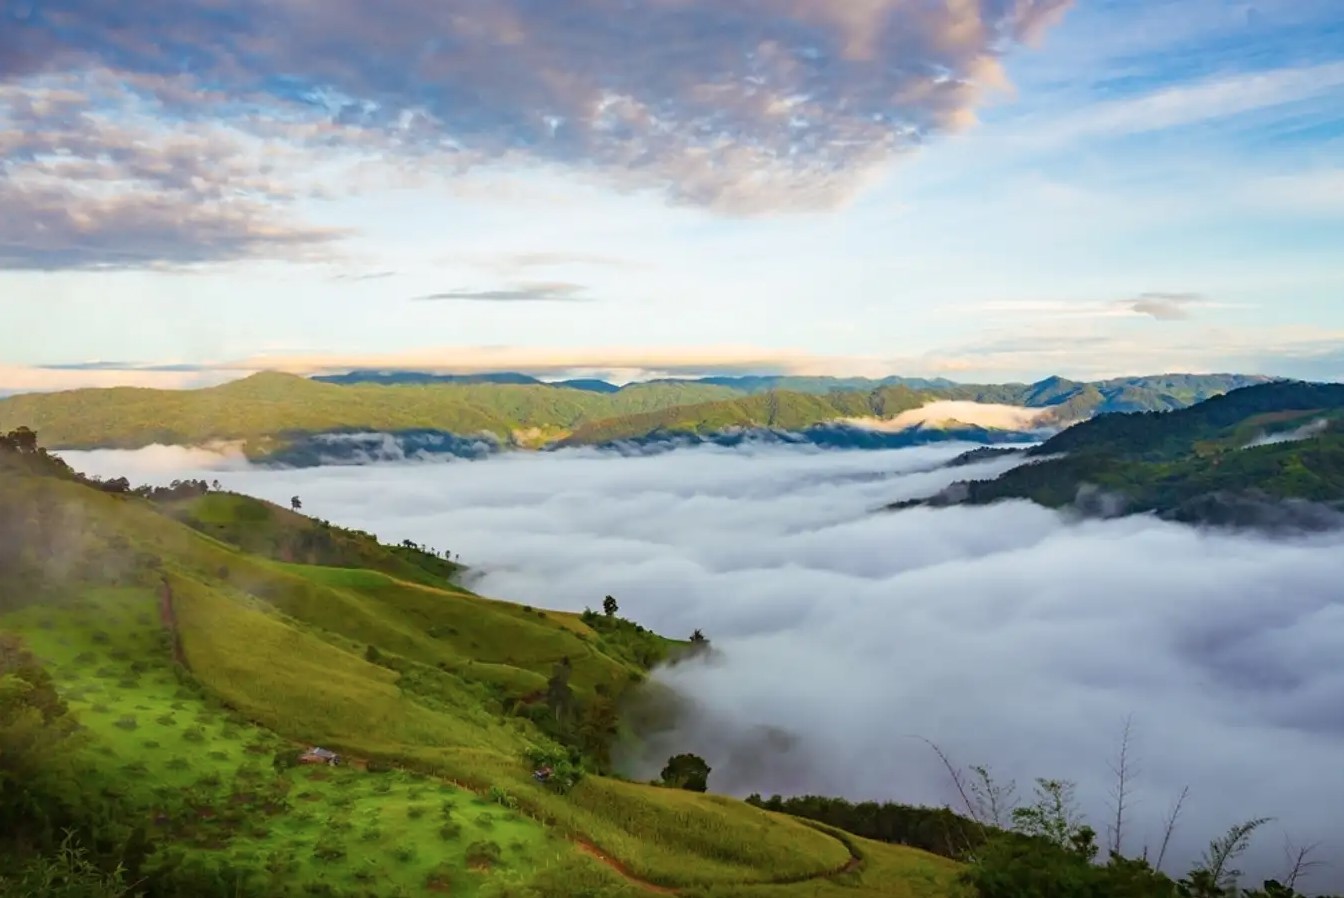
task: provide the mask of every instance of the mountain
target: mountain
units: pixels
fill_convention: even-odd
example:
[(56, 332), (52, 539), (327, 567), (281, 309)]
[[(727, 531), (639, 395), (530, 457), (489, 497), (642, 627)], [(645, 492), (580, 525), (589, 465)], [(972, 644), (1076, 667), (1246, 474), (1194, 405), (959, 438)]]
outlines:
[(542, 385), (542, 381), (534, 377), (516, 372), (482, 373), (478, 374), (439, 374), (405, 371), (353, 371), (344, 374), (313, 376), (313, 380), (320, 382), (347, 385), (360, 384), (395, 385), (415, 385), (448, 383), (457, 384), (491, 384)]
[[(422, 895), (639, 896), (680, 891), (705, 896), (952, 898), (958, 863), (913, 849), (874, 842), (723, 796), (621, 779), (612, 769), (609, 749), (624, 726), (620, 709), (653, 665), (693, 654), (695, 644), (662, 638), (617, 614), (552, 612), (483, 598), (454, 583), (457, 566), (429, 547), (395, 544), (198, 482), (136, 492), (124, 480), (89, 481), (37, 446), (32, 433), (16, 432), (0, 441), (0, 893), (40, 895), (44, 873), (40, 852), (57, 850), (66, 828), (93, 854), (75, 857), (75, 873), (91, 860), (124, 865), (127, 881), (155, 896)], [(338, 766), (301, 764), (315, 746), (339, 755)], [(123, 894), (70, 888), (60, 894)]]
[[(992, 431), (1017, 434), (1061, 427), (1102, 413), (1173, 409), (1263, 379), (1236, 375), (1169, 375), (1081, 384), (1055, 377), (1035, 384), (965, 385), (898, 379), (873, 388), (847, 389), (861, 380), (817, 378), (721, 378), (655, 381), (618, 387), (594, 380), (554, 384), (518, 381), (526, 375), (433, 375), (410, 372), (357, 372), (336, 381), (265, 372), (213, 388), (177, 391), (123, 388), (23, 395), (0, 399), (0, 429), (25, 426), (40, 430), (55, 448), (137, 448), (157, 443), (175, 445), (238, 444), (254, 460), (284, 455), (289, 463), (306, 463), (335, 454), (355, 458), (384, 435), (418, 444), (409, 454), (442, 451), (474, 457), (484, 452), (664, 439), (669, 434), (704, 437), (748, 429), (795, 432), (826, 425), (844, 426), (869, 418), (882, 426), (903, 413), (943, 401), (1039, 409), (1030, 427), (987, 425)], [(987, 426), (952, 416), (960, 426)], [(793, 382), (802, 389), (782, 389)]]
[(1100, 416), (1067, 429), (1023, 454), (1025, 463), (993, 480), (962, 482), (929, 499), (900, 504), (983, 504), (1009, 499), (1027, 499), (1051, 507), (1074, 507), (1093, 514), (1148, 513), (1179, 521), (1235, 526), (1323, 528), (1344, 524), (1344, 385), (1281, 381), (1240, 389), (1176, 411)]

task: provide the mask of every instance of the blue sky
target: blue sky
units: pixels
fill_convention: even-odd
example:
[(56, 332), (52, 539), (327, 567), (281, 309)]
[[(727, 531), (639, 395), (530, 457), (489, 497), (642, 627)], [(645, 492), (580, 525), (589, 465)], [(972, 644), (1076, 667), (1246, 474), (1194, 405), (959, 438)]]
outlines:
[(641, 376), (722, 371), (937, 375), (972, 381), (1223, 369), (1344, 380), (1344, 8), (1334, 0), (945, 0), (579, 1), (391, 0), (377, 9), (349, 0), (316, 8), (300, 0), (123, 4), (0, 0), (0, 242), (0, 390), (112, 384), (194, 385), (266, 367), (305, 372), (368, 366)]

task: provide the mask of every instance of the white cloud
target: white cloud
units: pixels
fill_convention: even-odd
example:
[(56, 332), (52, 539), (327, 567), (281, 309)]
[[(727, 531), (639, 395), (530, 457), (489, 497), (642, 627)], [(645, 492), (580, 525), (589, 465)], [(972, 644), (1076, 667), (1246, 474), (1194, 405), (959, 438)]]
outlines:
[[(984, 762), (1025, 784), (1036, 775), (1076, 778), (1085, 807), (1102, 829), (1109, 782), (1107, 766), (1125, 716), (1134, 714), (1141, 771), (1132, 812), (1131, 845), (1153, 844), (1170, 801), (1188, 783), (1192, 793), (1173, 850), (1186, 861), (1228, 825), (1256, 814), (1278, 818), (1243, 864), (1249, 874), (1278, 874), (1281, 833), (1322, 842), (1321, 857), (1344, 856), (1338, 823), (1344, 784), (1335, 774), (1344, 744), (1344, 678), (1337, 657), (1344, 630), (1338, 583), (1341, 536), (1278, 540), (1200, 532), (1143, 518), (1081, 524), (1026, 504), (873, 514), (872, 509), (993, 468), (935, 470), (955, 447), (876, 453), (696, 449), (643, 458), (616, 458), (591, 452), (501, 457), (485, 462), (217, 474), (228, 486), (284, 502), (297, 493), (312, 513), (396, 539), (411, 538), (458, 552), (481, 572), (480, 591), (540, 606), (579, 609), (617, 595), (625, 614), (671, 636), (702, 627), (724, 654), (719, 666), (681, 666), (660, 678), (696, 697), (701, 714), (657, 751), (698, 750), (713, 765), (712, 786), (737, 792), (816, 792), (937, 804), (954, 799), (938, 761), (911, 734), (934, 739), (962, 763)], [(752, 728), (758, 724), (783, 728), (798, 740), (790, 752), (765, 751)], [(125, 455), (68, 453), (74, 464), (114, 474), (128, 462)], [(1338, 870), (1310, 883), (1341, 885)]]

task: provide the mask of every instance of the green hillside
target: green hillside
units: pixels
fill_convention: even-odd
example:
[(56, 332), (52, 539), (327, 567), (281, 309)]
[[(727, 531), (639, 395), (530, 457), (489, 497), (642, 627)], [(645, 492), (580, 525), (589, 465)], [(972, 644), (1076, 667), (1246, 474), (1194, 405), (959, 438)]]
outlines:
[(0, 431), (25, 426), (39, 431), (52, 448), (134, 448), (152, 444), (193, 445), (230, 441), (244, 442), (256, 453), (284, 443), (286, 435), (347, 430), (392, 431), (427, 428), (461, 434), (491, 433), (503, 442), (527, 444), (565, 433), (580, 422), (735, 396), (732, 390), (711, 385), (657, 384), (630, 388), (611, 395), (543, 386), (494, 384), (366, 385), (341, 386), (284, 374), (263, 373), (213, 388), (194, 390), (160, 390), (133, 388), (97, 389), (15, 396), (0, 401)]
[(860, 417), (892, 417), (925, 404), (929, 398), (904, 387), (884, 387), (871, 393), (839, 392), (822, 395), (803, 393), (774, 392), (709, 403), (675, 407), (581, 424), (559, 445), (588, 445), (641, 437), (660, 432), (702, 434), (737, 427), (765, 427), (796, 430), (838, 419)]
[[(86, 481), (21, 433), (0, 440), (0, 844), (0, 895), (55, 894), (24, 889), (66, 862), (54, 854), (68, 826), (95, 862), (125, 864), (124, 881), (153, 896), (369, 895), (628, 896), (649, 894), (940, 898), (957, 894), (957, 863), (919, 851), (867, 841), (714, 794), (627, 781), (613, 776), (606, 751), (621, 729), (620, 702), (655, 663), (690, 649), (605, 612), (574, 616), (487, 599), (458, 588), (436, 553), (393, 546), (246, 497), (188, 487), (137, 494), (121, 481)], [(343, 754), (340, 767), (296, 765), (300, 751), (315, 744)], [(553, 765), (556, 777), (545, 785), (531, 775), (540, 762)]]
[(1071, 506), (1093, 488), (1118, 501), (1126, 512), (1152, 512), (1178, 520), (1214, 523), (1254, 523), (1264, 504), (1294, 499), (1318, 504), (1321, 510), (1344, 509), (1344, 385), (1279, 382), (1238, 390), (1174, 412), (1100, 416), (1064, 431), (1028, 452), (1030, 462), (992, 480), (958, 484), (928, 502), (981, 504), (1014, 498), (1028, 499), (1050, 507)]
[(156, 443), (174, 445), (240, 444), (251, 457), (262, 457), (287, 448), (305, 436), (346, 432), (444, 432), (465, 437), (486, 434), (506, 448), (593, 444), (665, 433), (707, 433), (732, 428), (768, 427), (798, 429), (850, 417), (887, 417), (941, 399), (1049, 408), (1048, 424), (1065, 425), (1102, 413), (1170, 410), (1264, 379), (1234, 375), (1173, 375), (1084, 383), (1052, 378), (1034, 384), (960, 385), (942, 381), (803, 378), (727, 378), (635, 384), (604, 393), (580, 387), (512, 382), (503, 374), (487, 382), (380, 374), (322, 382), (285, 374), (263, 373), (213, 388), (180, 391), (122, 388), (21, 395), (0, 400), (0, 431), (26, 425), (40, 431), (54, 449), (137, 448)]

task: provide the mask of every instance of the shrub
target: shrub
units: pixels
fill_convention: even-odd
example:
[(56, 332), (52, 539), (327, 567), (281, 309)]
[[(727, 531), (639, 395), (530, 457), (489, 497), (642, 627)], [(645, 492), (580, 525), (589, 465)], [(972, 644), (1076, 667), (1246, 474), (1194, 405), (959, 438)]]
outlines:
[(417, 853), (415, 847), (411, 845), (401, 845), (392, 851), (393, 858), (402, 863), (409, 863), (416, 859)]
[(189, 742), (200, 743), (206, 741), (206, 734), (203, 728), (199, 726), (195, 726), (188, 729), (182, 733), (182, 739)]
[(440, 838), (444, 841), (454, 841), (461, 837), (462, 829), (462, 825), (450, 820), (443, 823), (438, 830)]
[(488, 793), (488, 799), (492, 802), (510, 809), (516, 809), (518, 806), (518, 800), (500, 787), (496, 786), (492, 786)]
[(469, 846), (466, 853), (466, 860), (469, 866), (476, 867), (490, 867), (499, 864), (502, 858), (502, 853), (499, 845), (492, 841), (476, 841)]
[(406, 813), (409, 820), (417, 820), (423, 818), (426, 812), (424, 807), (420, 805), (413, 805), (408, 807)]
[(118, 719), (114, 725), (122, 729), (129, 730), (135, 730), (138, 726), (136, 717), (132, 715), (127, 715)]

